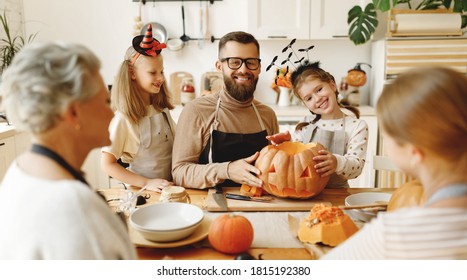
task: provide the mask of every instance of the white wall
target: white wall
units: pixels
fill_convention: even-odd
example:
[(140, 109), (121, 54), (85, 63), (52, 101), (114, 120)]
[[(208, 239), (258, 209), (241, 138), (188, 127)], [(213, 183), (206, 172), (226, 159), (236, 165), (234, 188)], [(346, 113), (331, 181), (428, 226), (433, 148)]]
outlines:
[[(134, 18), (139, 14), (139, 4), (128, 0), (22, 0), (24, 4), (24, 13), (26, 34), (38, 32), (36, 41), (62, 40), (82, 43), (90, 48), (99, 56), (103, 63), (102, 73), (107, 84), (111, 84), (123, 57), (126, 48), (130, 46), (133, 35)], [(347, 39), (337, 39), (325, 41), (300, 41), (296, 43), (297, 48), (306, 47), (312, 44), (316, 46), (310, 53), (310, 59), (315, 60), (321, 60), (323, 68), (333, 74), (338, 82), (357, 62), (370, 62), (371, 56), (370, 49), (371, 45), (355, 46)], [(175, 71), (187, 71), (194, 75), (196, 88), (199, 89), (200, 80), (202, 73), (213, 70), (217, 54), (217, 40), (213, 43), (206, 41), (203, 47), (198, 46), (198, 41), (191, 41), (182, 50), (176, 52), (167, 50), (163, 50), (167, 78)], [(209, 28), (214, 36), (218, 38), (230, 31), (247, 29), (247, 0), (225, 0), (214, 2), (209, 9)], [(183, 32), (181, 12), (181, 0), (172, 2), (148, 2), (142, 8), (142, 18), (144, 22), (156, 21), (164, 25), (169, 34), (169, 38), (179, 38)], [(257, 91), (257, 98), (267, 103), (273, 103), (276, 95), (270, 87), (273, 80), (273, 71), (265, 72), (266, 67), (274, 56), (279, 54), (283, 47), (288, 44), (289, 40), (270, 40), (261, 42), (261, 57), (263, 61), (263, 69)], [(199, 37), (199, 20), (200, 1), (184, 2), (186, 35), (195, 38)], [(361, 89), (363, 102), (367, 104), (369, 99), (368, 92), (369, 84)]]
[[(22, 23), (23, 19), (23, 4), (22, 0), (0, 0), (0, 12), (3, 18), (5, 14), (10, 29), (10, 33), (13, 38), (17, 36), (22, 36), (24, 31)], [(0, 38), (5, 38), (5, 33), (1, 27), (0, 30)]]

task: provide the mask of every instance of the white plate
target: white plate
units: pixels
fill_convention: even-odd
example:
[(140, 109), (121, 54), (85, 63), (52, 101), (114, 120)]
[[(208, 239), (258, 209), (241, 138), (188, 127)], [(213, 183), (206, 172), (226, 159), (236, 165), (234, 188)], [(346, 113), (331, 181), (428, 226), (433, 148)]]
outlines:
[(147, 231), (155, 231), (160, 232), (177, 231), (191, 227), (199, 223), (204, 218), (204, 212), (198, 206), (190, 204), (177, 202), (159, 202), (161, 203), (156, 203), (145, 206), (138, 209), (133, 212), (130, 217), (129, 222), (135, 228)]
[(160, 248), (172, 248), (179, 247), (195, 243), (204, 239), (208, 234), (211, 221), (208, 217), (205, 217), (201, 223), (201, 225), (197, 228), (193, 234), (184, 239), (172, 242), (155, 242), (147, 240), (138, 232), (130, 226), (128, 225), (130, 238), (133, 244), (139, 247)]
[[(345, 205), (348, 206), (363, 205), (372, 204), (378, 201), (382, 201), (389, 202), (392, 195), (388, 193), (362, 192), (364, 193), (359, 193), (348, 196), (345, 200)], [(372, 212), (368, 211), (364, 211), (359, 209), (353, 209), (351, 210), (345, 210), (345, 212), (349, 214), (354, 220), (358, 220), (366, 222), (370, 221), (373, 218), (377, 216), (377, 213)]]

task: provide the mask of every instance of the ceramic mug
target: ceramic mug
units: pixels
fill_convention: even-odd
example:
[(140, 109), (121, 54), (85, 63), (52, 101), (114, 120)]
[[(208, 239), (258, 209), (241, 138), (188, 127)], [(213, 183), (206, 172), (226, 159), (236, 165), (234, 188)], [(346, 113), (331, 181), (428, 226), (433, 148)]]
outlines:
[(180, 186), (170, 186), (162, 189), (160, 199), (161, 202), (176, 202), (191, 203), (191, 199), (187, 192), (185, 188)]

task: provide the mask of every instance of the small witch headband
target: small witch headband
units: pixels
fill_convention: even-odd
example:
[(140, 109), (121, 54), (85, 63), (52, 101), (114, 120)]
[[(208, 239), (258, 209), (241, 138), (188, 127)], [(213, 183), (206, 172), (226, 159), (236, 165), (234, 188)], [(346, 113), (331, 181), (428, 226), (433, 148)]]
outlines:
[(147, 56), (157, 57), (157, 55), (161, 53), (162, 49), (167, 47), (165, 43), (160, 43), (157, 39), (153, 38), (152, 31), (152, 26), (153, 25), (149, 24), (146, 31), (144, 35), (140, 35), (133, 38), (132, 44), (133, 48), (137, 51), (136, 55), (133, 58), (131, 63), (134, 64), (137, 59), (141, 54)]

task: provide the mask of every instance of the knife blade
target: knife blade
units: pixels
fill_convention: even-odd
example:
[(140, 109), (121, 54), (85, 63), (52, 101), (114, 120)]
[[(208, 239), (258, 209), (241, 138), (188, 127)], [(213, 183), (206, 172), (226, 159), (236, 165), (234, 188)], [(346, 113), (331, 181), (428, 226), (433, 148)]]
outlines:
[(217, 185), (218, 186), (215, 186), (216, 191), (213, 195), (215, 201), (220, 207), (222, 211), (227, 211), (227, 203), (221, 186)]
[(253, 197), (237, 194), (230, 193), (226, 193), (225, 196), (225, 197), (229, 199), (242, 200), (248, 201), (263, 202), (269, 202), (273, 200), (273, 198), (271, 197)]

